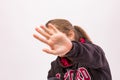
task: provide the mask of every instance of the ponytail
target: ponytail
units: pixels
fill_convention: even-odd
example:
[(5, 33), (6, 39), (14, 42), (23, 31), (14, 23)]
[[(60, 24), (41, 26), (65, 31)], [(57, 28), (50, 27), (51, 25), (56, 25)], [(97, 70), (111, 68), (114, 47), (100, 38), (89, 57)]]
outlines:
[(90, 38), (84, 30), (80, 27), (75, 25), (74, 27), (75, 31), (75, 36), (76, 36), (75, 38), (78, 42), (81, 38), (85, 38), (83, 39), (90, 41), (92, 43), (91, 39)]

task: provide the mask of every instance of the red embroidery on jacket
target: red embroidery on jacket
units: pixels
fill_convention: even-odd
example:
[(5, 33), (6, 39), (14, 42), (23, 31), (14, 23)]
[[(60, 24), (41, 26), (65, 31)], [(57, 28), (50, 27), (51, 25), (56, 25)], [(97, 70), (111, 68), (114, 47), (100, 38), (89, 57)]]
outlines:
[(67, 80), (69, 77), (69, 80), (73, 80), (74, 72), (74, 70), (70, 70), (66, 72), (64, 76), (64, 80)]
[(86, 69), (83, 67), (79, 68), (78, 68), (76, 76), (76, 80), (91, 80), (91, 78), (87, 70), (88, 69)]
[(61, 76), (60, 73), (57, 73), (56, 76), (56, 78), (60, 79)]
[[(76, 72), (74, 70), (70, 70), (65, 73), (64, 76), (64, 80), (74, 80), (74, 73), (75, 75), (76, 74), (75, 78), (75, 80), (91, 80), (91, 77), (87, 70), (88, 69), (86, 69), (83, 67), (79, 68), (78, 68), (77, 72), (75, 73)], [(61, 76), (60, 73), (57, 73), (56, 76), (59, 80)]]

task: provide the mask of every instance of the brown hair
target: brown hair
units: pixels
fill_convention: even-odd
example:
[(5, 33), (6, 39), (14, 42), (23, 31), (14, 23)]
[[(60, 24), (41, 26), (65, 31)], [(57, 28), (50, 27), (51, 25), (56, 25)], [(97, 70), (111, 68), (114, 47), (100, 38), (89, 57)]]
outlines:
[(49, 23), (50, 23), (56, 26), (56, 28), (60, 30), (62, 32), (66, 34), (71, 30), (73, 30), (75, 33), (75, 40), (78, 41), (81, 39), (79, 38), (84, 38), (84, 39), (89, 41), (92, 42), (86, 32), (80, 27), (75, 25), (76, 26), (72, 26), (72, 25), (68, 20), (62, 19), (55, 19), (48, 21), (46, 24), (47, 27)]

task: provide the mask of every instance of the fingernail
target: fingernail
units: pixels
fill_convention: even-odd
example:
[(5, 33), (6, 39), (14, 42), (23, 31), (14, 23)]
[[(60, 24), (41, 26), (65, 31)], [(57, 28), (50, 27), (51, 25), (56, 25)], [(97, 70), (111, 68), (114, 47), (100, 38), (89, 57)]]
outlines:
[(44, 26), (42, 25), (39, 27), (44, 28)]
[(37, 27), (34, 29), (37, 31), (39, 31), (39, 28)]

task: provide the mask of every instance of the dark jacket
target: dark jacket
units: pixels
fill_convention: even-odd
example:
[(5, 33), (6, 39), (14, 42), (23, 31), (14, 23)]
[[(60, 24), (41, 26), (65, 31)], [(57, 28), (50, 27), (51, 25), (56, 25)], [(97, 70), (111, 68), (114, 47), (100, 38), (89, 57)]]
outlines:
[(51, 68), (48, 74), (48, 80), (112, 80), (110, 71), (108, 62), (107, 61), (103, 50), (98, 46), (87, 41), (84, 43), (73, 41), (72, 42), (73, 46), (71, 50), (71, 51), (68, 52), (64, 57), (65, 60), (67, 60), (67, 62), (65, 61), (62, 62), (62, 58), (61, 57), (57, 57), (57, 59), (51, 63)]

